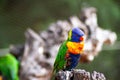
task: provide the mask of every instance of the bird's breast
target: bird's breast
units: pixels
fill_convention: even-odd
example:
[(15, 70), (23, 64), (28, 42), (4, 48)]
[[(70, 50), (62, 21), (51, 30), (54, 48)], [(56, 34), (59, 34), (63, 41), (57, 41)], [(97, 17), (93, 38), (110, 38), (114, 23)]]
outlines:
[(84, 42), (79, 43), (77, 42), (69, 42), (71, 41), (67, 42), (68, 51), (73, 54), (81, 54), (83, 51), (84, 46)]

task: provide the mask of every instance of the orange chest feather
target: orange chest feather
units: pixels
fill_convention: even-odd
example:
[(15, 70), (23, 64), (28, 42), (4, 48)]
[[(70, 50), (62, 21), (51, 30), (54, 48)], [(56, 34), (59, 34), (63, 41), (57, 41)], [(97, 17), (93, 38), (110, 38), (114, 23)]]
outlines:
[(84, 42), (79, 43), (75, 42), (69, 42), (71, 41), (67, 42), (68, 51), (73, 54), (81, 54), (83, 51), (84, 46)]

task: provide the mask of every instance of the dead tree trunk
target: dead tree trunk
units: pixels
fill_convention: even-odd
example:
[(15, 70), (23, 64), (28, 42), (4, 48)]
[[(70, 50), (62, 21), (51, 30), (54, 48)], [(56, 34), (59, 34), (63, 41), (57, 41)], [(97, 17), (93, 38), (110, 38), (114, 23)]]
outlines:
[(94, 72), (90, 74), (91, 73), (84, 70), (79, 69), (75, 69), (71, 71), (60, 71), (56, 74), (55, 79), (56, 80), (106, 80), (105, 76), (101, 73), (94, 71)]

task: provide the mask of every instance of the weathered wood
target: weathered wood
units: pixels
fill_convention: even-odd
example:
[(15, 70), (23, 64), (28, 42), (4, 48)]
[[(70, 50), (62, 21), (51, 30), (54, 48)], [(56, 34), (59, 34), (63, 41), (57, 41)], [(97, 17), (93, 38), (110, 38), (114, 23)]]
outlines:
[(73, 75), (71, 71), (60, 71), (56, 74), (55, 79), (56, 80), (71, 80), (71, 79)]
[(10, 51), (9, 52), (13, 54), (20, 62), (23, 56), (24, 48), (24, 43), (23, 45), (21, 44), (17, 45), (10, 45)]
[(106, 79), (103, 73), (100, 73), (95, 71), (90, 75), (92, 76), (92, 80), (106, 80)]
[(84, 70), (78, 69), (74, 69), (72, 73), (73, 73), (73, 78), (74, 76), (73, 80), (90, 80), (90, 72), (88, 72)]
[(104, 75), (104, 74), (94, 71), (94, 72), (90, 74), (91, 73), (84, 70), (78, 69), (74, 69), (71, 71), (60, 71), (56, 74), (55, 79), (56, 80), (106, 80), (105, 76)]
[(28, 29), (26, 33), (26, 38), (27, 38), (26, 40), (24, 52), (23, 59), (22, 57), (20, 68), (21, 66), (20, 75), (20, 80), (35, 80), (33, 79), (38, 80), (49, 80), (51, 75), (50, 75), (52, 70), (52, 66), (50, 64), (47, 60), (46, 56), (43, 54), (44, 50), (44, 43), (40, 36), (30, 29)]

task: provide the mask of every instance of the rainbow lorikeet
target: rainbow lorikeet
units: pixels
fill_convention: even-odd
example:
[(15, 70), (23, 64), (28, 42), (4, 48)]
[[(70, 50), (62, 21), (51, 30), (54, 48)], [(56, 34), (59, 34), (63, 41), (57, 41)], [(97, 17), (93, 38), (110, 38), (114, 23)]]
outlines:
[(0, 54), (0, 80), (19, 80), (18, 75), (18, 61), (17, 60), (12, 54), (8, 53), (6, 54), (1, 56)]
[(80, 58), (80, 54), (83, 52), (84, 44), (84, 32), (80, 29), (78, 27), (74, 27), (76, 28), (71, 29), (68, 34), (68, 39), (65, 41), (63, 43), (60, 47), (55, 61), (54, 63), (54, 67), (53, 72), (55, 73), (59, 71), (60, 70), (70, 70), (76, 67), (78, 63)]

